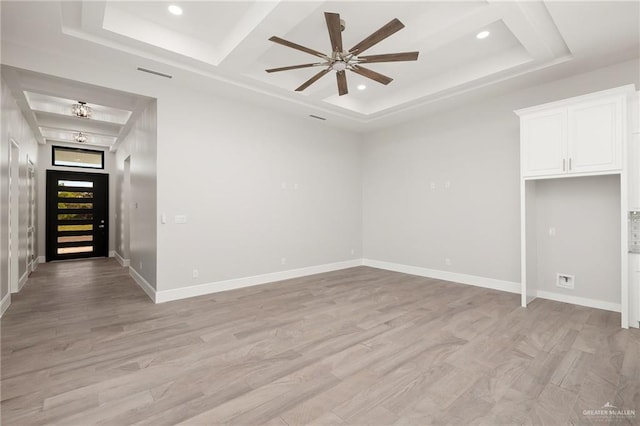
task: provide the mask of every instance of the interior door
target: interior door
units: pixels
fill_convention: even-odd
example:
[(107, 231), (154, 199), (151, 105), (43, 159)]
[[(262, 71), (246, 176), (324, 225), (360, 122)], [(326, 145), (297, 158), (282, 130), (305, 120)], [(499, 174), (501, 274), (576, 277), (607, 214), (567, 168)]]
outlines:
[(35, 232), (35, 214), (36, 216), (35, 205), (36, 201), (35, 170), (33, 162), (28, 158), (28, 173), (27, 177), (28, 197), (28, 214), (27, 220), (28, 224), (27, 231), (28, 238), (27, 245), (27, 271), (30, 273), (33, 269), (35, 258), (36, 249)]
[(47, 205), (46, 260), (49, 261), (108, 256), (108, 174), (103, 174), (47, 170)]

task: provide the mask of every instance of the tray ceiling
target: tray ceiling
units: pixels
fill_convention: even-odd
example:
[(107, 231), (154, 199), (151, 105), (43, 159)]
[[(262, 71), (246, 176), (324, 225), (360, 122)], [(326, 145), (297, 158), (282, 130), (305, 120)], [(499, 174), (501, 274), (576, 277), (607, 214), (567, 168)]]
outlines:
[[(170, 2), (144, 1), (79, 1), (47, 2), (47, 9), (59, 11), (47, 20), (65, 36), (108, 47), (144, 59), (162, 73), (190, 72), (298, 105), (306, 105), (312, 110), (328, 112), (361, 125), (378, 121), (400, 113), (539, 72), (570, 64), (585, 71), (586, 64), (603, 66), (637, 57), (639, 49), (639, 2), (447, 1), (282, 1), (181, 1), (182, 16), (174, 16), (166, 10)], [(268, 74), (265, 69), (314, 62), (313, 56), (267, 41), (274, 35), (322, 52), (331, 51), (323, 12), (338, 12), (346, 22), (343, 38), (345, 46), (352, 46), (394, 18), (404, 22), (405, 28), (368, 50), (367, 55), (420, 50), (419, 61), (369, 64), (369, 68), (393, 78), (391, 83), (385, 86), (354, 73), (348, 73), (349, 95), (337, 96), (335, 77), (329, 74), (302, 92), (294, 92), (295, 88), (315, 74), (317, 67)], [(39, 13), (27, 2), (3, 2), (3, 35), (19, 37), (20, 19), (25, 20), (24, 15)], [(480, 31), (490, 31), (489, 38), (475, 38)], [(358, 85), (365, 85), (367, 89), (357, 90)]]

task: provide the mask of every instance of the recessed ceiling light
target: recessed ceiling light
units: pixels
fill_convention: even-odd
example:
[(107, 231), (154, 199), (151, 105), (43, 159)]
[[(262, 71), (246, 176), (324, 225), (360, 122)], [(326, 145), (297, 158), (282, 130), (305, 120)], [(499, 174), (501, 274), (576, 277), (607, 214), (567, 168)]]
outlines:
[(490, 32), (485, 30), (486, 31), (483, 31), (479, 32), (476, 36), (477, 39), (482, 39), (487, 38), (490, 34)]
[(169, 8), (168, 9), (171, 14), (178, 16), (183, 14), (183, 12), (182, 8), (176, 5), (171, 5), (167, 7)]
[(357, 86), (357, 89), (360, 90), (364, 90), (366, 89), (366, 85), (365, 84), (361, 84)]

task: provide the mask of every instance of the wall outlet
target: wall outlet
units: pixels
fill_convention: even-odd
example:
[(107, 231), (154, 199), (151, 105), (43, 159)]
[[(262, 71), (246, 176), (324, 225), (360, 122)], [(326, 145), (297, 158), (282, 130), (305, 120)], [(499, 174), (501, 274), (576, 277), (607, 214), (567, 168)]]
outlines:
[(199, 273), (198, 269), (193, 269), (192, 273), (192, 277), (194, 278), (198, 278), (199, 277)]
[(445, 261), (445, 265), (450, 266), (452, 265), (452, 262), (450, 258), (445, 258), (444, 263)]
[(355, 249), (352, 248), (350, 252), (351, 255), (355, 255)]
[(288, 260), (284, 257), (281, 258), (281, 263), (282, 265), (286, 265), (287, 261)]
[(575, 277), (571, 275), (563, 274), (558, 273), (557, 275), (556, 286), (561, 288), (570, 289), (574, 289)]
[(435, 190), (436, 188), (436, 183), (434, 182), (430, 182), (430, 188), (431, 190)]

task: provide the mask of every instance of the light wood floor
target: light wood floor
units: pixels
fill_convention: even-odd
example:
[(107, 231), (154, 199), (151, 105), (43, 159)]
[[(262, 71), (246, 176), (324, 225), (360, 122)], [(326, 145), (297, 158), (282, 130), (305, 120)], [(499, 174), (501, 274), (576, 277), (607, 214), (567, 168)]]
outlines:
[[(619, 314), (538, 299), (527, 309), (519, 308), (519, 296), (511, 294), (362, 267), (154, 306), (113, 259), (87, 261), (41, 265), (2, 318), (2, 425), (59, 424), (63, 425), (188, 424), (288, 425), (363, 424), (381, 425), (478, 424), (637, 424), (640, 420), (640, 332), (619, 329)], [(583, 411), (599, 409), (608, 402), (621, 409), (637, 410), (637, 417), (585, 416)]]

